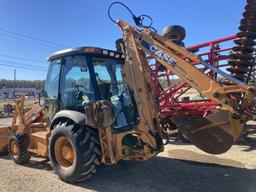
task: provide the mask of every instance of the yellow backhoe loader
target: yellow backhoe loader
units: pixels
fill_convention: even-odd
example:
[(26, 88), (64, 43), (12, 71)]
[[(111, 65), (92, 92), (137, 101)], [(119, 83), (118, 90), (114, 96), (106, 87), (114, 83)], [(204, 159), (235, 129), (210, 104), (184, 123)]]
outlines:
[[(116, 21), (117, 26), (123, 31), (123, 52), (119, 52), (95, 47), (84, 47), (59, 51), (48, 58), (50, 64), (46, 80), (44, 96), (44, 104), (41, 100), (29, 112), (24, 112), (24, 97), (16, 101), (16, 111), (11, 128), (0, 129), (0, 152), (8, 148), (11, 158), (18, 164), (28, 163), (32, 153), (50, 158), (52, 168), (61, 179), (68, 182), (80, 182), (95, 174), (100, 164), (113, 165), (122, 160), (148, 160), (164, 150), (159, 119), (159, 109), (157, 101), (151, 90), (152, 86), (148, 57), (153, 58), (211, 100), (219, 103), (219, 109), (211, 115), (205, 118), (184, 120), (178, 121), (179, 127), (183, 127), (182, 131), (191, 141), (195, 145), (208, 153), (217, 154), (226, 152), (239, 137), (247, 120), (246, 110), (250, 105), (255, 94), (255, 88), (250, 86), (203, 61), (197, 56), (191, 53), (184, 48), (159, 35), (150, 27), (143, 26), (138, 18), (134, 18), (137, 26), (135, 27), (121, 20)], [(230, 85), (224, 85), (209, 77), (191, 63), (199, 63), (230, 81)]]

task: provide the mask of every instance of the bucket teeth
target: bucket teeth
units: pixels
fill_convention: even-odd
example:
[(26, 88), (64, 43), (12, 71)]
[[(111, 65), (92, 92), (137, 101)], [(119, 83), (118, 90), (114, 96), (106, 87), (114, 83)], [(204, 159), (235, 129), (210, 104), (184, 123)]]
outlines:
[(255, 59), (253, 55), (255, 51), (254, 47), (256, 44), (255, 40), (256, 38), (256, 0), (247, 0), (247, 5), (245, 6), (245, 10), (243, 14), (243, 18), (241, 20), (239, 28), (240, 32), (237, 33), (237, 39), (234, 40), (234, 42), (237, 46), (233, 47), (232, 52), (231, 50), (230, 58), (228, 62), (230, 66), (227, 70), (231, 73), (231, 75), (243, 81), (247, 81), (249, 77), (250, 71), (254, 66), (255, 64)]

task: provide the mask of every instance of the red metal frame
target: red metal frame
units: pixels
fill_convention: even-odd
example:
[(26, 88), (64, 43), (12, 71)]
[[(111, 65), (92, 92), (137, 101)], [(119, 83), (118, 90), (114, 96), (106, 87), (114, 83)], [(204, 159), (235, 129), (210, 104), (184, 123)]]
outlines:
[[(153, 60), (150, 65), (152, 70), (153, 90), (156, 97), (159, 98), (161, 113), (162, 117), (178, 115), (195, 115), (206, 116), (214, 111), (218, 107), (217, 103), (211, 101), (207, 99), (205, 99), (198, 101), (192, 100), (186, 101), (182, 101), (178, 100), (188, 91), (192, 88), (185, 82), (178, 79), (171, 71), (165, 70), (159, 70), (160, 65)], [(229, 52), (232, 48), (228, 47), (227, 49), (224, 44), (228, 42), (233, 44), (233, 40), (237, 37), (235, 35), (227, 37), (192, 46), (186, 48), (191, 51), (199, 49), (207, 49), (207, 51), (198, 51), (197, 55), (201, 57), (205, 61), (218, 68), (223, 68), (228, 66)], [(199, 69), (209, 76), (215, 79), (216, 76), (213, 71), (203, 67), (199, 68)], [(164, 82), (168, 84), (168, 86), (164, 88), (162, 87), (161, 82), (164, 78)], [(197, 63), (190, 63), (193, 65), (197, 66)], [(174, 83), (173, 79), (176, 79), (176, 83)]]

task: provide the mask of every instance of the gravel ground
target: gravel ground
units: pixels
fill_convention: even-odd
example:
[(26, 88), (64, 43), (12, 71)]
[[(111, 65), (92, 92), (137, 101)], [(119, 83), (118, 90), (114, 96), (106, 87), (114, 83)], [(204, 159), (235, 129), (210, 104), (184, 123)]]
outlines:
[(256, 192), (256, 130), (254, 126), (250, 126), (247, 132), (237, 145), (234, 145), (227, 153), (220, 155), (210, 155), (201, 151), (192, 145), (173, 140), (166, 148), (165, 152), (161, 153), (156, 157), (150, 160), (143, 162), (128, 162), (122, 161), (118, 164), (114, 166), (103, 166), (94, 177), (81, 184), (73, 185), (62, 182), (53, 172), (48, 162), (43, 159), (37, 158), (33, 158), (29, 164), (24, 166), (15, 165), (7, 156), (0, 157), (0, 191), (6, 192), (27, 191), (25, 192), (50, 191), (59, 192), (102, 191), (125, 192), (138, 191), (142, 192), (165, 191), (185, 192), (189, 191), (202, 192), (211, 192), (215, 191), (222, 192), (230, 191), (239, 192)]

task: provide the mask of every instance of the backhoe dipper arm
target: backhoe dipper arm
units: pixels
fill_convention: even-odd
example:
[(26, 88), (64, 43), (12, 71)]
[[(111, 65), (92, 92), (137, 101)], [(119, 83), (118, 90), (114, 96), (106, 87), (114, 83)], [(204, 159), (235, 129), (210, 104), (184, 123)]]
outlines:
[(145, 53), (141, 50), (137, 48), (137, 40), (133, 33), (125, 32), (126, 39), (125, 44), (127, 53), (125, 63), (123, 67), (122, 75), (125, 80), (135, 99), (137, 105), (140, 121), (140, 122), (137, 128), (137, 131), (141, 132), (142, 135), (146, 132), (151, 134), (146, 134), (142, 137), (144, 142), (149, 144), (153, 148), (159, 150), (162, 146), (160, 134), (161, 130), (160, 129), (159, 119), (158, 115), (159, 109), (156, 103), (153, 95), (151, 89), (151, 75), (149, 66), (145, 57)]
[[(203, 150), (210, 153), (222, 153), (226, 151), (240, 135), (243, 129), (246, 118), (243, 114), (251, 102), (255, 92), (254, 88), (235, 78), (204, 62), (197, 56), (189, 52), (184, 48), (177, 45), (154, 32), (146, 28), (142, 32), (123, 21), (119, 19), (118, 24), (123, 31), (126, 53), (126, 62), (124, 66), (124, 71), (130, 71), (131, 76), (125, 78), (129, 86), (135, 94), (136, 101), (140, 103), (138, 109), (144, 118), (145, 122), (149, 127), (154, 126), (152, 121), (158, 117), (156, 115), (158, 110), (156, 100), (153, 96), (150, 89), (151, 85), (151, 75), (148, 63), (146, 57), (147, 54), (156, 59), (160, 63), (207, 97), (212, 100), (220, 104), (220, 110), (212, 115), (199, 122), (188, 122), (182, 125), (185, 133), (194, 144)], [(233, 85), (225, 86), (220, 84), (215, 80), (211, 78), (194, 66), (196, 64), (201, 64), (233, 82)], [(235, 95), (239, 95), (240, 100), (231, 96)], [(206, 141), (202, 141), (202, 137), (206, 137)], [(133, 73), (137, 73), (136, 77)]]

